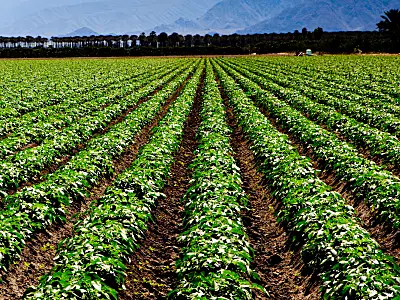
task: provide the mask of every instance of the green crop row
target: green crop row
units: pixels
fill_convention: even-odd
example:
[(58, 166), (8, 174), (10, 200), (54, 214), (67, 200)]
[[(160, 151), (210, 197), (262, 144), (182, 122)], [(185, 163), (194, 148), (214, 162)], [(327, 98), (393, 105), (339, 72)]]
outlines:
[(258, 167), (265, 177), (274, 197), (282, 203), (282, 207), (279, 213), (280, 219), (290, 229), (295, 241), (302, 243), (302, 258), (305, 264), (319, 274), (323, 283), (322, 290), (324, 299), (391, 299), (400, 295), (400, 270), (393, 258), (386, 255), (380, 250), (378, 245), (358, 223), (353, 208), (347, 205), (345, 200), (317, 177), (310, 160), (301, 156), (290, 142), (288, 136), (280, 133), (257, 108), (229, 75), (218, 65), (214, 64), (225, 92), (240, 124), (248, 138), (252, 142), (251, 147), (257, 157)]
[(185, 81), (195, 68), (194, 64), (188, 68), (173, 81), (168, 84), (148, 100), (140, 105), (121, 122), (111, 127), (107, 133), (91, 140), (88, 147), (84, 150), (79, 152), (64, 166), (48, 176), (46, 181), (31, 187), (27, 187), (15, 194), (4, 198), (5, 208), (0, 213), (0, 268), (6, 269), (8, 265), (18, 259), (25, 243), (36, 231), (40, 230), (57, 221), (65, 221), (66, 208), (73, 201), (87, 196), (91, 187), (103, 177), (113, 172), (113, 159), (123, 153), (125, 149), (135, 141), (135, 135), (146, 125), (150, 123), (166, 102)]
[(141, 64), (127, 65), (112, 63), (110, 69), (108, 64), (104, 63), (96, 66), (93, 62), (63, 62), (60, 68), (60, 63), (39, 61), (35, 62), (4, 62), (0, 65), (9, 64), (8, 69), (2, 74), (0, 84), (2, 92), (0, 96), (0, 120), (4, 121), (10, 118), (16, 118), (44, 107), (56, 105), (72, 98), (81, 97), (87, 93), (91, 93), (101, 88), (108, 82), (113, 82), (115, 77), (119, 77), (121, 73), (129, 77), (131, 72), (141, 68)]
[(285, 87), (289, 87), (300, 90), (304, 95), (317, 102), (334, 108), (341, 113), (371, 126), (395, 135), (398, 137), (400, 136), (400, 118), (395, 115), (360, 104), (355, 101), (345, 99), (332, 96), (330, 92), (336, 89), (332, 89), (320, 84), (315, 86), (314, 88), (309, 86), (309, 84), (303, 83), (304, 79), (295, 76), (291, 77), (283, 76), (279, 76), (275, 72), (267, 78)]
[(358, 146), (361, 150), (368, 149), (371, 155), (376, 157), (386, 163), (400, 166), (400, 142), (396, 137), (384, 132), (378, 130), (363, 123), (357, 121), (338, 112), (333, 108), (329, 106), (315, 102), (300, 94), (300, 92), (290, 88), (280, 86), (270, 80), (265, 79), (260, 73), (253, 68), (242, 65), (240, 68), (229, 64), (238, 72), (260, 85), (262, 88), (272, 92), (276, 96), (283, 100), (306, 116), (310, 119), (324, 126), (331, 131), (339, 133), (349, 141)]
[(25, 299), (117, 299), (118, 290), (123, 287), (126, 268), (124, 264), (129, 262), (130, 255), (140, 247), (140, 241), (144, 236), (147, 230), (147, 224), (151, 219), (151, 210), (156, 204), (158, 198), (162, 197), (162, 190), (169, 175), (170, 168), (174, 160), (174, 154), (179, 148), (183, 135), (184, 125), (193, 104), (203, 67), (199, 66), (194, 75), (188, 82), (181, 94), (171, 106), (167, 114), (160, 122), (149, 142), (139, 150), (138, 156), (131, 166), (121, 174), (98, 202), (90, 207), (88, 217), (76, 224), (74, 236), (62, 242), (55, 259), (55, 265), (50, 273), (42, 278), (38, 287), (26, 292)]
[[(293, 78), (293, 76), (302, 80), (302, 84), (305, 84), (310, 87), (315, 88), (322, 86), (332, 95), (336, 97), (351, 100), (363, 105), (371, 107), (394, 114), (399, 114), (400, 108), (396, 100), (381, 91), (375, 91), (371, 88), (365, 88), (364, 85), (344, 77), (339, 77), (332, 74), (327, 70), (324, 72), (315, 72), (308, 70), (304, 70), (295, 66), (289, 66), (285, 64), (274, 64), (270, 67), (276, 72), (278, 72), (288, 78)], [(260, 64), (256, 64), (263, 69), (267, 66), (266, 65)]]
[(2, 158), (10, 154), (31, 143), (39, 143), (44, 139), (49, 138), (49, 134), (72, 124), (84, 116), (94, 112), (100, 110), (116, 99), (131, 91), (131, 86), (139, 81), (144, 81), (147, 77), (151, 77), (163, 70), (172, 69), (170, 65), (165, 67), (138, 71), (128, 76), (120, 76), (112, 83), (107, 84), (104, 88), (99, 88), (92, 92), (84, 95), (76, 95), (72, 98), (70, 98), (57, 105), (49, 106), (33, 112), (24, 115), (18, 118), (7, 119), (3, 121), (3, 127), (0, 125), (2, 133), (6, 135), (4, 139), (0, 140), (0, 157)]
[(130, 107), (134, 106), (141, 99), (142, 99), (158, 88), (162, 86), (184, 71), (189, 65), (185, 64), (173, 72), (169, 71), (161, 74), (161, 78), (157, 75), (138, 81), (136, 84), (128, 85), (133, 94), (123, 98), (116, 98), (111, 105), (88, 116), (83, 118), (77, 122), (61, 131), (49, 132), (50, 138), (37, 147), (25, 149), (6, 159), (0, 162), (0, 190), (5, 194), (9, 188), (18, 188), (21, 182), (27, 182), (39, 175), (41, 171), (63, 156), (71, 153), (79, 145), (83, 145), (94, 136), (95, 133), (100, 131), (106, 127), (111, 121), (119, 116)]
[(208, 61), (207, 65), (201, 113), (201, 123), (198, 133), (199, 147), (196, 151), (196, 156), (190, 167), (193, 171), (191, 185), (183, 200), (185, 204), (184, 232), (180, 235), (179, 240), (183, 245), (181, 257), (177, 263), (178, 287), (168, 295), (173, 299), (252, 299), (252, 293), (251, 289), (258, 286), (252, 284), (249, 279), (258, 275), (251, 270), (251, 264), (254, 254), (244, 229), (240, 212), (245, 209), (247, 198), (241, 186), (242, 182), (238, 167), (232, 155), (233, 151), (231, 147), (229, 138), (231, 131), (227, 123), (223, 103), (214, 76), (212, 65)]
[(256, 102), (261, 106), (275, 119), (278, 124), (289, 131), (291, 135), (301, 142), (305, 146), (312, 149), (313, 153), (316, 157), (324, 162), (326, 169), (335, 171), (337, 177), (342, 180), (346, 181), (352, 192), (369, 204), (371, 208), (379, 213), (378, 217), (394, 228), (400, 228), (400, 179), (373, 162), (362, 157), (355, 148), (339, 139), (333, 134), (323, 129), (319, 126), (306, 118), (287, 104), (262, 89), (250, 80), (242, 76), (232, 69), (226, 68), (229, 74), (233, 75), (244, 89), (254, 95)]
[(290, 62), (285, 59), (264, 60), (260, 60), (267, 64), (273, 68), (278, 67), (284, 67), (290, 70), (297, 70), (302, 73), (307, 74), (311, 77), (324, 79), (328, 82), (336, 82), (353, 87), (353, 91), (362, 94), (367, 94), (372, 91), (371, 98), (382, 98), (390, 102), (399, 103), (400, 89), (396, 83), (400, 79), (397, 73), (398, 65), (398, 59), (394, 57), (363, 57), (345, 56), (339, 57), (316, 57), (311, 60), (300, 60), (293, 58)]

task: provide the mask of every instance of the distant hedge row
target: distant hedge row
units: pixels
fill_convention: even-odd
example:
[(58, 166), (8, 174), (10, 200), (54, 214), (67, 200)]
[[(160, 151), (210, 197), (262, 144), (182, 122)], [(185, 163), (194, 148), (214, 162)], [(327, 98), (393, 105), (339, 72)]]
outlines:
[(59, 57), (97, 57), (120, 56), (160, 56), (183, 55), (224, 55), (247, 54), (253, 53), (262, 54), (282, 52), (289, 52), (304, 51), (309, 48), (316, 52), (333, 53), (352, 53), (361, 51), (364, 52), (382, 52), (395, 53), (400, 52), (400, 46), (397, 42), (393, 41), (389, 35), (377, 32), (338, 32), (334, 33), (324, 32), (321, 38), (317, 39), (298, 39), (292, 33), (282, 34), (272, 34), (245, 36), (247, 43), (241, 43), (236, 46), (217, 46), (213, 45), (209, 46), (181, 47), (142, 47), (136, 46), (132, 48), (113, 48), (109, 47), (59, 48), (0, 48), (0, 57), (9, 58), (22, 58)]

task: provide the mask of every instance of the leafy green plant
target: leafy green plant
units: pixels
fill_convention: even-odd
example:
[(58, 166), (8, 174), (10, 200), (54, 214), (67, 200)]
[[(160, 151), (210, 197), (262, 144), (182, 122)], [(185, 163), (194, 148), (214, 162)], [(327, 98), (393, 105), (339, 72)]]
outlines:
[(256, 155), (259, 169), (263, 172), (275, 198), (282, 202), (282, 207), (278, 214), (280, 221), (285, 223), (298, 243), (303, 244), (302, 257), (305, 264), (321, 274), (322, 283), (323, 299), (391, 299), (400, 295), (400, 270), (393, 258), (384, 254), (377, 243), (370, 236), (358, 223), (358, 219), (354, 215), (354, 209), (346, 203), (344, 199), (318, 178), (309, 159), (300, 156), (296, 149), (290, 142), (288, 136), (280, 133), (258, 109), (236, 83), (218, 64), (212, 61), (239, 122), (248, 138), (252, 142), (251, 148)]
[[(154, 131), (148, 143), (139, 150), (138, 156), (131, 166), (120, 175), (97, 203), (91, 206), (89, 216), (75, 225), (75, 235), (71, 238), (61, 242), (55, 260), (55, 265), (50, 273), (41, 278), (39, 286), (26, 292), (25, 299), (117, 299), (118, 289), (123, 288), (126, 268), (124, 264), (129, 261), (129, 257), (138, 247), (147, 230), (147, 224), (152, 219), (151, 210), (156, 204), (157, 199), (163, 196), (161, 192), (168, 178), (170, 167), (174, 160), (174, 154), (179, 148), (183, 135), (184, 125), (192, 107), (202, 71), (200, 66)], [(177, 85), (169, 85), (171, 93), (176, 89)], [(159, 101), (167, 96), (166, 92), (159, 96)], [(150, 111), (141, 111), (145, 116)]]
[[(48, 176), (45, 182), (23, 189), (15, 194), (4, 198), (5, 209), (0, 212), (0, 233), (4, 238), (0, 240), (0, 268), (5, 269), (12, 262), (18, 259), (24, 245), (34, 232), (45, 228), (52, 223), (65, 220), (66, 207), (72, 202), (87, 196), (90, 188), (102, 178), (109, 175), (113, 172), (113, 158), (117, 157), (123, 153), (126, 148), (134, 142), (136, 134), (147, 124), (151, 122), (167, 100), (195, 69), (197, 65), (193, 64), (172, 81), (165, 86), (148, 100), (140, 105), (126, 117), (122, 122), (112, 126), (106, 134), (98, 136), (90, 141), (87, 148), (79, 152), (64, 166)], [(138, 91), (146, 96), (154, 90), (153, 85)]]
[(196, 156), (191, 166), (193, 173), (190, 187), (183, 200), (185, 204), (185, 232), (180, 235), (179, 239), (183, 245), (181, 257), (177, 263), (178, 287), (168, 295), (170, 299), (252, 299), (252, 289), (258, 288), (265, 292), (264, 288), (252, 283), (249, 279), (257, 278), (257, 274), (250, 267), (254, 254), (243, 226), (240, 213), (244, 209), (247, 201), (246, 196), (241, 187), (242, 183), (238, 168), (232, 155), (229, 137), (231, 131), (225, 120), (225, 111), (209, 60), (207, 64), (201, 115), (202, 122), (198, 131), (199, 147), (196, 151)]
[(400, 227), (400, 179), (373, 162), (362, 157), (353, 146), (342, 141), (333, 134), (327, 131), (311, 121), (289, 105), (263, 90), (256, 84), (232, 69), (229, 69), (230, 74), (233, 74), (244, 88), (251, 94), (259, 105), (265, 108), (271, 116), (275, 118), (277, 123), (287, 130), (298, 140), (308, 148), (313, 149), (313, 154), (324, 162), (327, 170), (334, 170), (338, 178), (346, 181), (352, 189), (352, 192), (369, 204), (373, 210), (379, 211), (379, 218), (389, 224), (394, 228)]

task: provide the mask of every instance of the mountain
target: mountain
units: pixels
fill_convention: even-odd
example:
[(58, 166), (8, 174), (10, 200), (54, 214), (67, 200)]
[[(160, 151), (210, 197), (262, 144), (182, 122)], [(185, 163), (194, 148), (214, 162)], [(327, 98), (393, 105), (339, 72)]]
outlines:
[(400, 0), (354, 0), (350, 1), (346, 0), (334, 0), (326, 1), (310, 1), (293, 7), (289, 7), (283, 10), (278, 14), (271, 18), (267, 18), (259, 23), (249, 26), (243, 30), (239, 30), (238, 33), (246, 34), (280, 32), (292, 32), (297, 29), (300, 30), (305, 27), (311, 30), (321, 26), (325, 31), (367, 31), (376, 30), (376, 25), (384, 11), (394, 8), (400, 8)]
[(89, 28), (85, 27), (82, 28), (78, 29), (70, 33), (66, 34), (60, 37), (67, 37), (84, 36), (97, 36), (100, 34), (94, 31)]
[(45, 0), (28, 0), (19, 5), (16, 5), (13, 9), (9, 9), (9, 17), (2, 21), (0, 25), (0, 35), (40, 35), (44, 36), (61, 35), (74, 31), (78, 28), (87, 27), (101, 33), (106, 32), (127, 33), (125, 32), (140, 31), (162, 24), (169, 24), (182, 17), (186, 19), (195, 19), (206, 12), (206, 11), (219, 1), (217, 0), (205, 0), (201, 1), (193, 0), (170, 0), (166, 1), (154, 0), (58, 0), (51, 1)]
[(112, 31), (117, 34), (149, 32), (153, 30), (159, 33), (164, 31), (168, 33), (176, 32), (186, 34), (217, 32), (221, 34), (242, 33), (256, 33), (285, 32), (299, 30), (305, 27), (311, 30), (321, 26), (325, 31), (367, 30), (376, 30), (376, 25), (384, 11), (394, 8), (400, 8), (400, 0), (307, 0), (291, 1), (287, 0), (133, 0), (14, 0), (5, 2), (0, 11), (0, 35), (25, 35), (58, 36), (72, 33), (79, 28), (90, 28), (95, 32), (105, 34)]
[(232, 31), (250, 26), (262, 21), (273, 17), (289, 7), (293, 7), (293, 1), (287, 0), (224, 0), (215, 5), (202, 16), (196, 20), (201, 26), (215, 30), (217, 29), (222, 30), (227, 29), (227, 31)]
[(400, 0), (325, 0), (321, 1), (311, 0), (307, 1), (303, 0), (296, 1), (284, 0), (224, 0), (217, 3), (197, 19), (185, 20), (180, 19), (172, 23), (165, 23), (152, 29), (158, 32), (164, 31), (168, 33), (177, 32), (184, 34), (189, 33), (197, 33), (204, 34), (210, 32), (217, 32), (221, 34), (230, 34), (235, 32), (243, 34), (252, 33), (290, 32), (306, 27), (311, 30), (321, 26), (326, 31), (376, 30), (376, 25), (384, 11), (394, 8), (400, 8)]
[(183, 35), (194, 33), (204, 33), (204, 29), (198, 22), (191, 20), (186, 19), (181, 17), (173, 23), (167, 25), (163, 24), (155, 27), (151, 30), (149, 31), (154, 31), (158, 33), (165, 32), (169, 34), (174, 33), (172, 32), (177, 32)]
[(294, 2), (287, 0), (225, 0), (217, 3), (206, 12), (195, 20), (185, 20), (179, 19), (173, 23), (154, 27), (152, 30), (159, 32), (164, 31), (168, 33), (177, 32), (184, 34), (189, 33), (193, 34), (195, 33), (204, 34), (210, 32), (218, 32), (222, 34), (230, 34), (239, 29), (243, 29), (249, 26), (276, 15), (288, 7), (292, 7)]

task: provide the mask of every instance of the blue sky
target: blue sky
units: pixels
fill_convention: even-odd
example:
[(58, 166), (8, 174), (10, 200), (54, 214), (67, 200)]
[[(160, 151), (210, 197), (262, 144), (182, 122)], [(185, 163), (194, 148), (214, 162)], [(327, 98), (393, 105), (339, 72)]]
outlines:
[(191, 20), (196, 19), (221, 0), (94, 0), (0, 0), (0, 35), (7, 36), (23, 36), (30, 35), (35, 36), (39, 35), (49, 37), (55, 35), (61, 35), (68, 34), (83, 27), (87, 27), (101, 34), (108, 34), (113, 33), (117, 34), (134, 33), (138, 31), (150, 31), (157, 26), (171, 24), (181, 17)]

